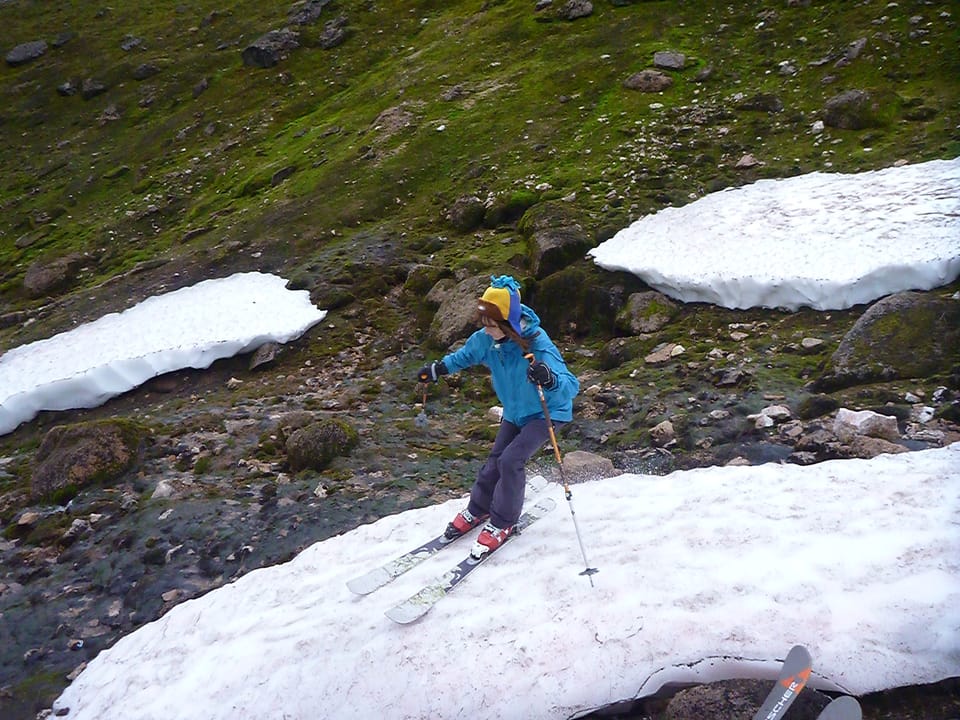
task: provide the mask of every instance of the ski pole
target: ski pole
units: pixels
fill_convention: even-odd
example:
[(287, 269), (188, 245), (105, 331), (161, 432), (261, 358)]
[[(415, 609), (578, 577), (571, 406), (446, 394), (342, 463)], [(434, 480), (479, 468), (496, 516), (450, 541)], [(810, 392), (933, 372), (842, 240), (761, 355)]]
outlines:
[[(539, 398), (551, 441), (555, 457), (558, 464), (561, 479), (573, 522), (577, 538), (586, 569), (579, 574), (587, 576), (592, 588), (594, 586), (592, 575), (597, 573), (599, 569), (590, 567), (573, 504), (572, 499), (572, 493), (565, 476), (562, 460), (551, 417), (548, 408), (542, 386), (536, 383)], [(536, 358), (531, 352), (524, 356), (532, 366)]]

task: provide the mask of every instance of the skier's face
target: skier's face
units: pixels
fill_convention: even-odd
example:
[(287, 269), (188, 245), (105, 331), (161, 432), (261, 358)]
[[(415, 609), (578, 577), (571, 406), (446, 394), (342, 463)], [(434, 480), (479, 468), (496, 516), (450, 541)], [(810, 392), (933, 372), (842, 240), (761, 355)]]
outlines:
[(505, 333), (500, 328), (494, 320), (485, 316), (481, 316), (481, 322), (486, 333), (495, 340), (499, 341), (505, 337)]

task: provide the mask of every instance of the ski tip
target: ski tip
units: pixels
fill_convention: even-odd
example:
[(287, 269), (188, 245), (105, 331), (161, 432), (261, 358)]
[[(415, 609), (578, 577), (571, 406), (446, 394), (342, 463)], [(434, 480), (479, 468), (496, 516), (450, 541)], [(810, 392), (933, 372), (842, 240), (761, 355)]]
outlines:
[(862, 720), (862, 710), (858, 701), (854, 698), (850, 696), (843, 696), (832, 700), (822, 712), (818, 715), (817, 720)]
[(391, 579), (388, 573), (378, 568), (362, 576), (357, 577), (347, 581), (346, 585), (349, 590), (355, 594), (361, 596), (369, 594), (381, 587)]
[(541, 499), (537, 502), (535, 507), (540, 509), (541, 514), (552, 511), (556, 506), (556, 501), (552, 498), (546, 497)]
[(385, 611), (385, 616), (391, 620), (399, 624), (409, 624), (421, 618), (429, 609), (429, 607), (412, 607), (408, 604), (402, 604), (391, 608)]
[(812, 658), (805, 646), (799, 644), (792, 647), (788, 653), (785, 662), (797, 665), (803, 665), (807, 667), (812, 666)]

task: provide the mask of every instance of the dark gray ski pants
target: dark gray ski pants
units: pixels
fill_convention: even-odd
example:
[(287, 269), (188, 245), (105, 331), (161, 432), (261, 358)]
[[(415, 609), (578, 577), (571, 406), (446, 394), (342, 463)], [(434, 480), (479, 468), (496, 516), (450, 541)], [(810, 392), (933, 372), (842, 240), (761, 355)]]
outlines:
[[(501, 422), (493, 447), (472, 488), (468, 510), (474, 515), (483, 515), (489, 512), (494, 525), (501, 528), (516, 524), (523, 506), (525, 487), (525, 463), (549, 440), (549, 428), (545, 418), (533, 419), (521, 428), (509, 422)], [(562, 423), (554, 423), (555, 429)]]

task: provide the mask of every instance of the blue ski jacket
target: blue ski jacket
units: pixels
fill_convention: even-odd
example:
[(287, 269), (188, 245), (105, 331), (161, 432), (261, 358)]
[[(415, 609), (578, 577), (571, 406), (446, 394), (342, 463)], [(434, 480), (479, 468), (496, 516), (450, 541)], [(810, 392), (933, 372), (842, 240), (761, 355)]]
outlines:
[[(503, 408), (503, 419), (519, 427), (534, 419), (544, 417), (536, 386), (527, 379), (528, 362), (521, 347), (508, 339), (497, 341), (481, 328), (472, 334), (461, 348), (445, 356), (443, 362), (449, 372), (454, 373), (472, 366), (483, 365), (490, 369), (493, 388)], [(571, 421), (573, 400), (579, 391), (579, 381), (568, 369), (557, 347), (540, 326), (540, 319), (530, 307), (521, 304), (521, 336), (529, 342), (529, 351), (539, 361), (547, 363), (557, 379), (552, 389), (543, 388), (546, 403), (552, 419), (563, 422)]]

